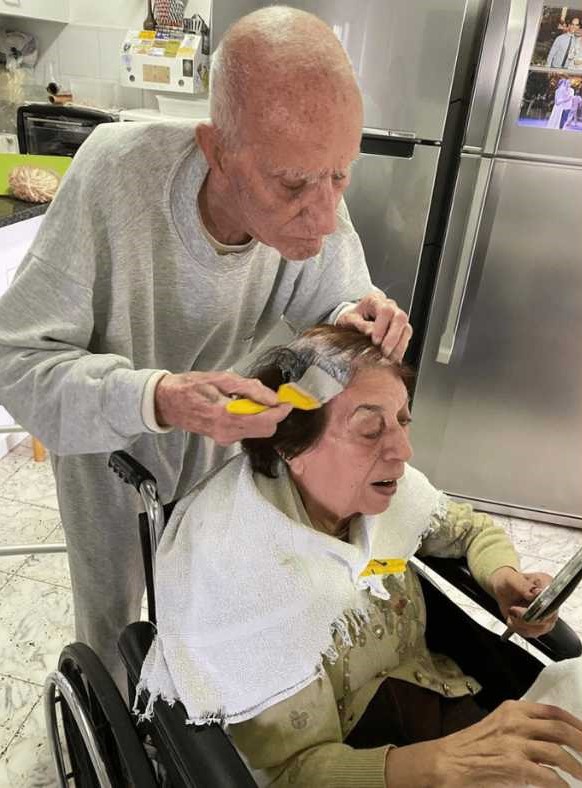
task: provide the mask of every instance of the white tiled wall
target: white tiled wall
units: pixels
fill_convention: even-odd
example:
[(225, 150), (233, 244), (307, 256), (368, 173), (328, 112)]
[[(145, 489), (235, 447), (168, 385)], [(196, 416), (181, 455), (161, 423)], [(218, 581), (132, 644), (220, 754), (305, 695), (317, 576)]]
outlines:
[[(49, 79), (49, 64), (53, 66), (55, 79), (65, 87), (70, 87), (70, 81), (75, 78), (92, 79), (118, 82), (121, 43), (127, 30), (132, 27), (140, 27), (146, 14), (146, 0), (101, 0), (97, 3), (92, 0), (71, 0), (70, 23), (64, 24), (0, 14), (0, 27), (28, 32), (37, 37), (39, 48), (39, 59), (35, 69), (35, 82), (45, 87)], [(128, 88), (118, 88), (122, 106), (128, 108), (152, 106), (153, 96), (145, 95), (151, 92)], [(210, 0), (188, 0), (186, 14), (200, 13), (208, 22), (210, 10)]]

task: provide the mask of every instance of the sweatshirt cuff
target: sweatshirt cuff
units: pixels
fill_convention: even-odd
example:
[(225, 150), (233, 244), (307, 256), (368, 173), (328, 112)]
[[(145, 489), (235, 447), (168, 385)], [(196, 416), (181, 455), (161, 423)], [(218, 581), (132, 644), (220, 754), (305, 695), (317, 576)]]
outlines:
[(142, 405), (146, 383), (152, 376), (161, 371), (154, 369), (143, 369), (137, 370), (125, 368), (118, 368), (113, 370), (106, 376), (103, 394), (102, 405), (103, 415), (113, 430), (120, 436), (128, 439), (144, 433), (147, 429), (142, 414)]
[(156, 387), (162, 377), (170, 373), (165, 370), (161, 370), (152, 374), (146, 382), (143, 392), (141, 411), (143, 423), (149, 431), (157, 433), (166, 433), (172, 431), (173, 427), (162, 427), (157, 421), (155, 413), (155, 393)]

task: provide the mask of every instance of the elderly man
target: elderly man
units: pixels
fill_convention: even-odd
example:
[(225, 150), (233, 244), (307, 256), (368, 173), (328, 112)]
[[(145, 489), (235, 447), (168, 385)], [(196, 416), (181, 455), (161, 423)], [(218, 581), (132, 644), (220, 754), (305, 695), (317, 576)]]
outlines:
[(571, 67), (569, 61), (572, 56), (572, 50), (576, 43), (575, 35), (580, 32), (580, 19), (576, 17), (570, 20), (567, 24), (567, 31), (556, 37), (547, 56), (546, 67), (562, 69)]
[[(223, 448), (245, 438), (271, 435), (289, 410), (261, 383), (224, 371), (267, 335), (283, 316), (296, 329), (321, 321), (351, 324), (372, 337), (386, 355), (401, 358), (412, 333), (405, 314), (371, 286), (360, 243), (341, 198), (349, 180), (350, 164), (358, 155), (362, 121), (361, 99), (348, 59), (330, 29), (314, 16), (279, 6), (252, 13), (230, 29), (214, 57), (211, 78), (211, 122), (197, 125), (195, 142), (191, 124), (118, 125), (99, 128), (79, 152), (16, 279), (0, 305), (0, 402), (51, 449), (62, 518), (67, 540), (75, 606), (77, 636), (95, 649), (121, 684), (115, 646), (120, 630), (139, 615), (143, 581), (135, 526), (137, 503), (106, 467), (108, 452), (126, 447), (156, 475), (164, 501), (179, 497), (228, 450)], [(228, 396), (245, 395), (273, 407), (258, 416), (234, 416), (224, 410)]]

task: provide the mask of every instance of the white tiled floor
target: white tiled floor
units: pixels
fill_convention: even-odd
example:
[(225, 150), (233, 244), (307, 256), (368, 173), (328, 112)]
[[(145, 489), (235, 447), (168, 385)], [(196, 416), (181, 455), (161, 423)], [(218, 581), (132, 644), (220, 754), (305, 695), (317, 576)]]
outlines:
[[(0, 786), (57, 786), (46, 744), (42, 699), (42, 688), (45, 677), (56, 665), (62, 646), (73, 639), (72, 602), (66, 555), (0, 557)], [(49, 461), (34, 463), (28, 440), (0, 461), (0, 545), (64, 542)]]
[[(73, 639), (72, 600), (66, 558), (63, 554), (0, 558), (0, 788), (38, 788), (56, 785), (46, 741), (41, 694), (45, 676), (55, 668), (61, 648)], [(55, 543), (63, 540), (49, 461), (39, 464), (31, 459), (30, 445), (25, 442), (0, 461), (0, 545), (42, 542)], [(563, 562), (582, 546), (582, 531), (503, 518), (498, 518), (508, 531), (522, 557), (524, 569), (538, 569), (554, 574)], [(562, 611), (562, 615), (582, 637), (582, 586), (568, 601)], [(500, 623), (461, 597), (458, 601), (483, 623), (497, 629), (503, 628)]]

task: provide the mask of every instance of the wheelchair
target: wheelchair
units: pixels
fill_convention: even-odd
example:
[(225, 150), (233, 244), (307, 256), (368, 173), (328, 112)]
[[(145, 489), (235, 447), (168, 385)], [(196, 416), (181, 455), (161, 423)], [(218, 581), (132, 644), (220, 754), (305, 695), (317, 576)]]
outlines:
[[(218, 724), (199, 726), (186, 724), (187, 712), (179, 701), (172, 706), (157, 700), (152, 719), (139, 721), (128, 709), (113, 680), (94, 652), (81, 642), (64, 647), (56, 670), (47, 677), (44, 689), (44, 707), (49, 742), (60, 787), (74, 785), (83, 788), (118, 788), (122, 786), (184, 788), (248, 788), (257, 784), (226, 733)], [(533, 682), (544, 664), (515, 643), (504, 641), (472, 620), (439, 589), (415, 558), (415, 568), (421, 580), (427, 611), (426, 641), (433, 652), (449, 654), (465, 672), (479, 680), (491, 709), (506, 699), (520, 697)], [(118, 450), (109, 457), (109, 466), (124, 482), (134, 487), (141, 497), (145, 512), (140, 514), (138, 527), (145, 572), (148, 621), (133, 622), (122, 632), (118, 646), (127, 674), (130, 708), (134, 703), (141, 667), (155, 635), (156, 613), (154, 587), (156, 545), (175, 503), (163, 505), (158, 496), (156, 480), (151, 473), (127, 453)], [(464, 559), (424, 558), (421, 562), (465, 593), (470, 598), (501, 620), (496, 603), (474, 582)], [(529, 642), (554, 662), (581, 655), (582, 646), (575, 632), (560, 619), (551, 633)], [(495, 645), (495, 659), (483, 659), (482, 643), (486, 641)], [(139, 709), (144, 710), (148, 696), (139, 699)]]

